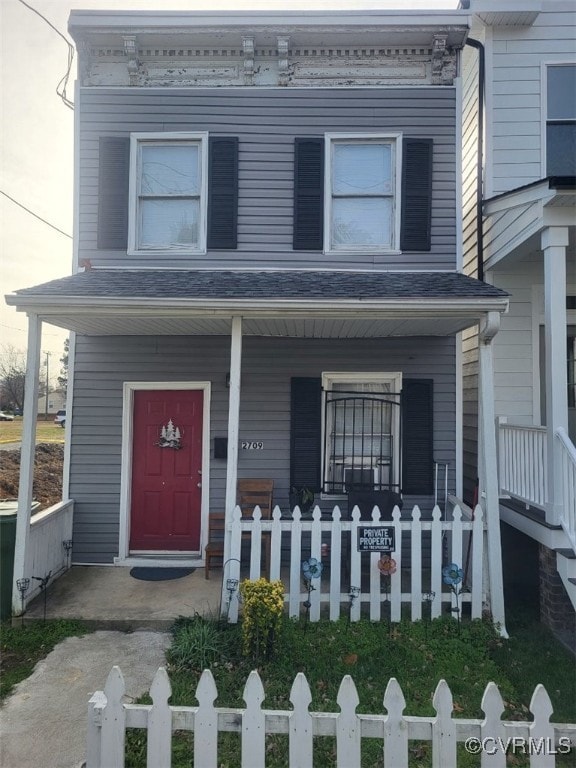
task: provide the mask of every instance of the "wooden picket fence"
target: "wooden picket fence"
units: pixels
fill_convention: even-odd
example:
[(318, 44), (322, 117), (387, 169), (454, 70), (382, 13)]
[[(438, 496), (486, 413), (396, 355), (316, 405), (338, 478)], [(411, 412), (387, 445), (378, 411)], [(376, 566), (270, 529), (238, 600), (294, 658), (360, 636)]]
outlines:
[[(402, 515), (396, 506), (391, 520), (381, 520), (379, 508), (375, 507), (370, 521), (360, 519), (360, 511), (355, 506), (350, 519), (343, 519), (337, 505), (330, 516), (316, 507), (311, 518), (304, 519), (297, 506), (290, 517), (285, 519), (277, 506), (270, 519), (263, 519), (257, 506), (251, 519), (243, 518), (239, 507), (234, 510), (230, 527), (230, 558), (225, 564), (223, 586), (223, 604), (227, 602), (228, 620), (238, 622), (239, 604), (225, 591), (228, 580), (239, 582), (242, 569), (242, 542), (248, 540), (249, 553), (243, 556), (248, 565), (250, 580), (263, 576), (262, 547), (269, 549), (270, 580), (282, 579), (285, 586), (289, 617), (299, 617), (304, 601), (310, 600), (309, 619), (314, 622), (321, 619), (321, 606), (327, 605), (330, 620), (337, 620), (343, 612), (353, 621), (358, 621), (366, 605), (370, 621), (388, 619), (396, 623), (401, 620), (404, 605), (414, 622), (423, 618), (423, 606), (427, 604), (426, 615), (436, 619), (446, 608), (455, 612), (468, 603), (471, 618), (480, 618), (483, 610), (483, 587), (484, 517), (481, 507), (477, 506), (471, 519), (464, 518), (458, 505), (453, 510), (449, 519), (444, 519), (439, 507), (434, 508), (431, 519), (423, 519), (416, 505), (410, 516)], [(359, 527), (372, 526), (393, 529), (395, 537), (395, 547), (391, 555), (396, 564), (396, 573), (383, 577), (378, 567), (381, 552), (359, 552), (356, 545)], [(458, 596), (443, 583), (442, 568), (447, 562), (459, 565), (466, 573), (466, 589)], [(314, 589), (309, 596), (302, 580), (302, 562), (312, 556), (324, 565), (320, 580), (313, 580)], [(282, 551), (289, 552), (288, 571), (282, 564)]]
[(440, 680), (433, 697), (434, 717), (404, 715), (405, 699), (397, 679), (391, 678), (382, 697), (387, 714), (357, 714), (359, 699), (352, 677), (344, 676), (336, 699), (340, 712), (309, 712), (312, 696), (306, 677), (301, 672), (296, 676), (290, 693), (291, 711), (261, 709), (266, 694), (258, 672), (251, 672), (244, 689), (245, 708), (214, 707), (218, 692), (210, 670), (203, 671), (196, 690), (197, 707), (170, 706), (171, 687), (165, 668), (158, 669), (150, 689), (152, 705), (137, 705), (124, 702), (125, 686), (121, 670), (114, 666), (108, 677), (104, 691), (97, 691), (89, 701), (86, 768), (123, 768), (125, 758), (125, 732), (131, 728), (147, 729), (147, 768), (170, 768), (173, 731), (190, 731), (195, 733), (191, 765), (201, 768), (218, 768), (218, 732), (233, 732), (241, 735), (240, 759), (242, 768), (264, 768), (266, 761), (266, 736), (270, 734), (288, 735), (288, 765), (292, 768), (313, 768), (313, 737), (330, 736), (335, 739), (336, 768), (361, 768), (361, 739), (378, 739), (381, 743), (384, 768), (409, 768), (409, 740), (432, 742), (432, 768), (457, 768), (457, 744), (462, 744), (465, 751), (480, 756), (480, 768), (507, 768), (506, 751), (528, 756), (530, 768), (555, 768), (557, 754), (564, 754), (576, 745), (576, 724), (557, 724), (549, 722), (553, 709), (547, 692), (541, 684), (536, 687), (530, 705), (533, 721), (501, 720), (505, 706), (495, 682), (488, 683), (481, 703), (484, 719), (454, 718), (452, 694), (446, 682)]

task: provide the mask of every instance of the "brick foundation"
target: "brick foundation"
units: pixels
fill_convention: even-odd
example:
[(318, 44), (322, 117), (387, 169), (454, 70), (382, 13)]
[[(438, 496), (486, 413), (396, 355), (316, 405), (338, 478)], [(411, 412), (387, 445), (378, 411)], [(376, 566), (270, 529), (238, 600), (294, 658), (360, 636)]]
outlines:
[(540, 602), (540, 617), (542, 622), (554, 631), (565, 631), (576, 632), (576, 614), (559, 575), (557, 571), (556, 560), (556, 553), (543, 545), (539, 545)]

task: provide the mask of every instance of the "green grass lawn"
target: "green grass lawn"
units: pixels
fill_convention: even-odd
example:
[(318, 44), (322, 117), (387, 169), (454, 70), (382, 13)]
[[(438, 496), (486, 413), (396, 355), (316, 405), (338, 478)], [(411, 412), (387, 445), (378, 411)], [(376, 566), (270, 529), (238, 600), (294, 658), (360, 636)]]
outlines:
[[(389, 677), (397, 677), (405, 696), (407, 715), (433, 716), (432, 697), (439, 679), (446, 679), (453, 694), (455, 717), (482, 718), (481, 701), (487, 682), (495, 681), (505, 702), (505, 719), (530, 720), (528, 709), (535, 685), (543, 682), (553, 702), (555, 722), (576, 722), (576, 676), (573, 656), (539, 623), (511, 623), (511, 640), (500, 640), (489, 623), (477, 621), (458, 624), (451, 618), (413, 624), (408, 622), (395, 625), (363, 621), (349, 625), (346, 620), (307, 625), (285, 620), (275, 644), (275, 655), (269, 660), (244, 658), (241, 653), (241, 625), (209, 626), (200, 619), (180, 621), (175, 628), (174, 641), (168, 656), (173, 705), (196, 706), (195, 691), (202, 667), (210, 667), (218, 689), (217, 706), (243, 707), (242, 692), (250, 670), (257, 668), (265, 688), (264, 709), (291, 709), (289, 694), (296, 673), (304, 671), (312, 692), (311, 710), (339, 712), (336, 697), (343, 676), (349, 674), (354, 680), (360, 699), (359, 712), (376, 714), (385, 712), (382, 702)], [(219, 765), (223, 768), (239, 766), (239, 737), (235, 734), (219, 735)], [(145, 766), (145, 732), (133, 731), (127, 741), (127, 768)], [(173, 744), (173, 768), (189, 767), (193, 735), (176, 734)], [(286, 766), (287, 737), (271, 736), (267, 738), (267, 766)], [(314, 766), (334, 766), (334, 739), (324, 737), (315, 739)], [(362, 768), (382, 766), (381, 744), (363, 739)], [(430, 743), (411, 744), (411, 767), (420, 768), (431, 765)], [(479, 758), (459, 749), (459, 764), (465, 768), (479, 765)], [(574, 755), (557, 757), (557, 766), (575, 766)], [(508, 765), (521, 767), (528, 764), (516, 755), (509, 755)]]
[[(53, 416), (49, 416), (47, 422), (43, 417), (38, 419), (37, 423), (36, 442), (64, 443), (65, 431), (61, 426), (57, 425), (53, 422)], [(14, 421), (10, 422), (0, 422), (0, 444), (21, 442), (22, 436), (22, 417), (15, 417)]]

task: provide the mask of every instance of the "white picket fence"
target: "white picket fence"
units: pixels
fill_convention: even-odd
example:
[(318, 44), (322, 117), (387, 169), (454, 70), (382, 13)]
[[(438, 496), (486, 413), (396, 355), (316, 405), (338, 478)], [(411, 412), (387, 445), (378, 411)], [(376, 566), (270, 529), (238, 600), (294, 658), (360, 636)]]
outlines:
[[(470, 617), (481, 618), (483, 606), (483, 567), (484, 525), (482, 508), (477, 506), (471, 519), (464, 519), (460, 507), (455, 506), (450, 519), (444, 519), (439, 508), (435, 506), (431, 519), (422, 520), (419, 508), (415, 506), (410, 516), (402, 515), (396, 506), (391, 520), (380, 520), (380, 510), (374, 507), (371, 521), (361, 520), (358, 508), (354, 508), (351, 519), (344, 520), (337, 505), (331, 515), (322, 514), (317, 506), (310, 518), (303, 519), (298, 506), (294, 510), (291, 519), (283, 518), (279, 507), (274, 508), (272, 519), (263, 519), (257, 506), (252, 519), (243, 518), (239, 507), (234, 510), (230, 527), (230, 557), (225, 564), (223, 584), (223, 604), (228, 603), (227, 610), (229, 622), (238, 622), (239, 604), (226, 591), (228, 579), (239, 582), (242, 569), (242, 542), (248, 540), (249, 579), (256, 579), (263, 575), (261, 554), (264, 546), (270, 551), (270, 580), (281, 579), (285, 586), (289, 617), (299, 617), (304, 601), (310, 601), (309, 617), (312, 622), (321, 619), (321, 605), (327, 605), (329, 618), (336, 621), (343, 612), (354, 622), (360, 619), (363, 606), (369, 605), (369, 619), (375, 622), (387, 617), (394, 622), (401, 621), (403, 605), (409, 609), (412, 621), (422, 620), (424, 604), (428, 604), (431, 618), (440, 617), (445, 606), (454, 611), (462, 608), (462, 603), (470, 604)], [(358, 528), (370, 525), (393, 529), (395, 534), (395, 548), (391, 555), (396, 563), (396, 573), (383, 577), (378, 568), (381, 552), (359, 552), (356, 545)], [(456, 563), (467, 572), (466, 591), (457, 596), (443, 583), (442, 568), (447, 562)], [(324, 565), (320, 579), (313, 579), (314, 589), (309, 596), (303, 584), (302, 562), (312, 556)], [(289, 569), (281, 567), (282, 550), (289, 551)], [(403, 543), (410, 561), (403, 566)], [(323, 545), (327, 554), (322, 558)], [(423, 549), (424, 536), (427, 540)]]
[(530, 705), (533, 721), (510, 721), (501, 719), (506, 707), (495, 683), (488, 683), (481, 703), (484, 719), (453, 718), (453, 696), (446, 682), (439, 681), (432, 701), (436, 716), (429, 717), (405, 715), (405, 698), (396, 678), (390, 679), (382, 699), (387, 714), (357, 714), (359, 699), (352, 677), (344, 676), (336, 699), (340, 712), (311, 712), (312, 692), (303, 673), (296, 675), (290, 694), (291, 711), (261, 709), (266, 693), (257, 671), (251, 672), (243, 692), (245, 708), (214, 707), (218, 692), (210, 670), (203, 671), (196, 690), (197, 707), (170, 706), (171, 686), (165, 668), (158, 669), (150, 689), (152, 705), (137, 705), (124, 702), (125, 684), (120, 668), (114, 667), (108, 677), (104, 690), (96, 692), (89, 701), (86, 768), (123, 768), (125, 759), (125, 732), (131, 728), (147, 729), (147, 768), (170, 768), (173, 731), (192, 731), (195, 735), (191, 765), (201, 768), (218, 768), (218, 732), (233, 732), (241, 735), (241, 768), (264, 768), (266, 761), (266, 735), (272, 734), (288, 735), (288, 765), (292, 768), (313, 768), (313, 737), (330, 736), (335, 739), (336, 768), (361, 768), (361, 739), (378, 739), (381, 743), (384, 768), (409, 768), (409, 740), (432, 742), (432, 768), (457, 768), (457, 745), (463, 743), (466, 751), (480, 756), (480, 768), (507, 768), (506, 751), (522, 755), (528, 755), (530, 768), (555, 768), (557, 754), (563, 754), (576, 745), (576, 724), (557, 724), (549, 722), (553, 709), (548, 694), (542, 684), (536, 687)]

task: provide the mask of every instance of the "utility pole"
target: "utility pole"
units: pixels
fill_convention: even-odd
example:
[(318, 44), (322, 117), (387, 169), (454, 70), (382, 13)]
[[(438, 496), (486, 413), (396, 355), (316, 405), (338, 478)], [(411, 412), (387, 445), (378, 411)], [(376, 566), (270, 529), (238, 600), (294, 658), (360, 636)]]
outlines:
[(48, 419), (49, 401), (49, 358), (52, 353), (48, 351), (44, 353), (46, 357), (45, 365), (46, 367), (46, 378), (45, 407), (45, 421), (49, 420)]

